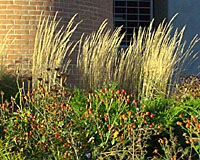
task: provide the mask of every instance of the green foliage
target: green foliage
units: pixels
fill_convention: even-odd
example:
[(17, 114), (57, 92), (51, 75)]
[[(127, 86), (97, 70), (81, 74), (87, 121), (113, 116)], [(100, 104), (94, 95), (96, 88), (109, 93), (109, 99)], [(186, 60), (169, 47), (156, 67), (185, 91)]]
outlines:
[[(146, 114), (144, 105), (138, 108), (133, 94), (129, 95), (123, 90), (103, 89), (94, 93), (88, 93), (87, 98), (82, 95), (81, 91), (77, 90), (64, 89), (64, 90), (59, 89), (48, 92), (42, 88), (38, 90), (33, 90), (33, 93), (21, 94), (22, 90), (19, 91), (19, 104), (12, 102), (11, 104), (7, 103), (3, 104), (1, 108), (1, 125), (2, 129), (1, 138), (3, 138), (2, 146), (8, 148), (11, 153), (20, 154), (23, 158), (24, 156), (28, 159), (58, 158), (62, 159), (68, 157), (79, 159), (85, 159), (90, 155), (94, 160), (104, 156), (105, 159), (132, 156), (133, 151), (136, 157), (146, 156), (146, 140), (157, 130), (157, 126), (153, 121), (153, 116), (150, 114)], [(121, 152), (117, 153), (117, 150), (124, 150)], [(134, 150), (132, 150), (133, 143), (134, 142)], [(115, 156), (112, 155), (116, 152)]]
[[(123, 90), (117, 89), (117, 84), (113, 84), (103, 89), (92, 91), (84, 91), (77, 89), (72, 90), (55, 84), (49, 91), (43, 88), (35, 89), (31, 92), (25, 92), (23, 88), (19, 88), (18, 94), (14, 97), (19, 102), (12, 100), (10, 104), (7, 101), (1, 105), (0, 110), (1, 130), (0, 134), (2, 141), (1, 147), (5, 149), (1, 151), (1, 156), (6, 156), (17, 155), (25, 159), (65, 159), (69, 158), (74, 159), (140, 159), (156, 158), (158, 159), (187, 158), (199, 155), (199, 143), (195, 141), (188, 142), (192, 137), (193, 139), (199, 138), (199, 118), (200, 98), (192, 98), (187, 101), (180, 101), (174, 97), (168, 99), (161, 97), (153, 100), (137, 101), (133, 93), (128, 94)], [(196, 123), (190, 123), (193, 129), (185, 127), (188, 119)], [(187, 136), (183, 136), (186, 131)]]

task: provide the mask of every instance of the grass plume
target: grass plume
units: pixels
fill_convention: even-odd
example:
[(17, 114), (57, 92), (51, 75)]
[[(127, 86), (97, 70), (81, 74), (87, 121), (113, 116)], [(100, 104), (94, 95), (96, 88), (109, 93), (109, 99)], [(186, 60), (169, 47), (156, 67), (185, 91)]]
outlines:
[[(55, 82), (56, 77), (58, 73), (57, 71), (59, 70), (60, 74), (64, 75), (67, 71), (67, 69), (71, 61), (69, 57), (74, 50), (76, 46), (78, 43), (74, 44), (71, 40), (71, 38), (74, 32), (78, 26), (80, 22), (72, 27), (73, 26), (76, 15), (73, 16), (65, 28), (62, 26), (59, 30), (61, 18), (57, 22), (56, 20), (57, 16), (57, 12), (52, 20), (50, 22), (50, 16), (42, 19), (42, 13), (41, 16), (40, 21), (38, 25), (38, 29), (36, 34), (33, 58), (33, 66), (32, 70), (33, 78), (33, 86), (35, 87), (37, 84), (37, 79), (40, 78), (42, 79), (42, 82), (47, 81), (49, 81), (50, 85), (54, 84)], [(57, 70), (55, 73), (55, 69)]]
[(103, 86), (104, 84), (108, 85), (109, 83), (116, 82), (118, 83), (120, 88), (136, 93), (138, 97), (144, 97), (142, 98), (152, 97), (157, 94), (162, 95), (160, 94), (168, 95), (170, 88), (176, 81), (185, 61), (192, 53), (192, 49), (199, 40), (196, 35), (186, 50), (185, 49), (186, 42), (182, 42), (185, 26), (179, 32), (177, 28), (173, 33), (173, 27), (172, 22), (175, 17), (174, 16), (168, 24), (164, 21), (159, 25), (157, 29), (153, 29), (153, 20), (150, 24), (148, 28), (140, 28), (137, 34), (133, 29), (133, 35), (129, 46), (125, 49), (119, 49), (122, 40), (125, 35), (120, 33), (122, 27), (117, 28), (112, 34), (110, 30), (106, 29), (106, 21), (102, 24), (97, 32), (92, 34), (85, 39), (79, 47), (79, 53), (77, 63), (78, 68), (82, 75), (82, 83), (86, 87), (93, 89), (96, 89)]

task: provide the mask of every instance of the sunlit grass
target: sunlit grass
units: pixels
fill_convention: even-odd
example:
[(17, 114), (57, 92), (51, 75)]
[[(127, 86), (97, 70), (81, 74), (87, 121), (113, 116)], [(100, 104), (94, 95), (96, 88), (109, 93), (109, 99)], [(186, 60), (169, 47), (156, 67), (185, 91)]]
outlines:
[(44, 85), (45, 80), (46, 81), (50, 82), (51, 85), (55, 83), (56, 75), (57, 73), (54, 72), (54, 70), (59, 71), (63, 75), (67, 73), (67, 69), (71, 61), (69, 57), (74, 50), (78, 42), (75, 45), (71, 40), (71, 38), (79, 23), (73, 26), (76, 15), (74, 15), (68, 23), (65, 29), (63, 25), (61, 28), (60, 23), (61, 19), (57, 21), (57, 12), (52, 20), (51, 21), (50, 16), (48, 17), (42, 18), (42, 13), (41, 16), (40, 21), (37, 28), (38, 28), (35, 39), (34, 51), (33, 56), (33, 66), (32, 70), (33, 86), (37, 86), (37, 78), (41, 78)]
[(174, 30), (172, 23), (174, 17), (168, 24), (164, 21), (159, 25), (157, 29), (153, 29), (153, 20), (148, 28), (140, 28), (137, 34), (133, 29), (133, 37), (127, 49), (119, 49), (122, 40), (125, 34), (121, 35), (121, 27), (116, 29), (112, 34), (110, 30), (106, 29), (106, 23), (104, 22), (100, 27), (98, 31), (93, 33), (84, 40), (80, 46), (78, 59), (77, 60), (78, 68), (82, 76), (81, 81), (85, 88), (97, 89), (105, 84), (109, 84), (111, 82), (117, 82), (120, 88), (136, 93), (138, 97), (149, 98), (158, 95), (169, 95), (170, 88), (176, 81), (182, 69), (182, 66), (186, 59), (191, 55), (193, 46), (200, 40), (195, 36), (186, 50), (185, 48), (186, 42), (182, 42), (185, 28), (184, 26), (179, 32), (178, 28)]

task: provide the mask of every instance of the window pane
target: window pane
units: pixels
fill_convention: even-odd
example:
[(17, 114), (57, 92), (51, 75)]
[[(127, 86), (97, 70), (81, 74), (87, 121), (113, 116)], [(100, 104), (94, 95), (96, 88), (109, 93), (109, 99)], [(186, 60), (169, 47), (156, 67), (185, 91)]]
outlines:
[(122, 41), (121, 44), (122, 46), (126, 46), (128, 44), (124, 41)]
[(139, 5), (141, 7), (150, 7), (150, 2), (140, 2)]
[(133, 28), (129, 28), (128, 30), (127, 28), (127, 34), (128, 34), (132, 35), (133, 33)]
[(121, 31), (121, 33), (125, 33), (126, 32), (126, 28), (123, 27)]
[(126, 20), (126, 15), (121, 15), (117, 14), (119, 15), (115, 15), (115, 19), (116, 21), (119, 20)]
[(130, 7), (137, 7), (138, 6), (138, 2), (128, 1), (127, 2), (127, 6)]
[(140, 8), (139, 12), (141, 13), (139, 14), (150, 14), (150, 9), (148, 9)]
[(115, 13), (126, 13), (126, 8), (115, 8)]
[(131, 35), (127, 35), (127, 40), (130, 41), (131, 40), (133, 36)]
[(138, 20), (138, 16), (136, 15), (127, 15), (127, 20)]
[(137, 22), (128, 22), (127, 25), (127, 27), (137, 27)]
[(138, 13), (138, 9), (136, 8), (127, 8), (127, 12), (130, 13)]
[(140, 15), (140, 20), (150, 20), (150, 15)]
[(119, 27), (123, 25), (123, 27), (126, 27), (126, 22), (120, 21), (116, 21), (115, 23), (115, 27)]
[(148, 27), (150, 23), (148, 22), (141, 22), (140, 21), (139, 26), (144, 27)]
[(148, 27), (150, 23), (152, 11), (151, 4), (153, 0), (114, 0), (114, 26), (117, 27), (123, 26), (121, 33), (126, 33), (126, 35), (123, 40), (121, 45), (125, 46), (129, 44), (129, 40), (131, 39), (133, 34), (133, 31), (134, 29), (137, 36), (139, 26), (144, 27)]
[(126, 2), (124, 1), (116, 1), (115, 4), (115, 6), (121, 6), (119, 7), (123, 6), (126, 6)]

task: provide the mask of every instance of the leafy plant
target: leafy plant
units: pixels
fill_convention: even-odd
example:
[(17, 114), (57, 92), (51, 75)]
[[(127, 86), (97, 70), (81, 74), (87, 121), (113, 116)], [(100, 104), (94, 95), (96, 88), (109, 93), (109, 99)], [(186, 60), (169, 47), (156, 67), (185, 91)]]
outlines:
[[(79, 101), (73, 97), (81, 93), (74, 91), (57, 86), (54, 86), (50, 92), (41, 87), (38, 91), (34, 89), (32, 93), (28, 92), (24, 93), (22, 88), (19, 88), (19, 94), (14, 98), (19, 98), (19, 104), (13, 100), (12, 103), (5, 103), (1, 105), (1, 128), (2, 126), (1, 138), (3, 138), (2, 147), (9, 148), (11, 153), (19, 154), (23, 157), (30, 159), (37, 158), (42, 159), (47, 158), (52, 159), (56, 158), (61, 159), (69, 158), (78, 159), (85, 159), (90, 158), (101, 159), (102, 157), (106, 158), (113, 158), (112, 153), (116, 153), (115, 158), (120, 157), (140, 157), (141, 152), (144, 158), (146, 151), (147, 138), (148, 140), (151, 134), (157, 130), (157, 124), (153, 121), (154, 115), (146, 112), (145, 111), (146, 106), (142, 104), (141, 108), (137, 108), (137, 102), (133, 94), (128, 95), (124, 90), (110, 89), (105, 88), (105, 90), (96, 91), (96, 93), (90, 93), (84, 103), (82, 97), (81, 103), (76, 103)], [(104, 155), (109, 152), (111, 154)]]
[(184, 136), (186, 140), (185, 142), (190, 145), (191, 149), (191, 150), (190, 154), (189, 159), (191, 159), (192, 153), (192, 149), (194, 149), (198, 156), (199, 159), (200, 157), (200, 125), (199, 114), (200, 116), (199, 111), (197, 115), (191, 115), (191, 117), (190, 118), (186, 118), (182, 116), (184, 115), (180, 115), (180, 118), (182, 118), (182, 122), (179, 122), (178, 120), (177, 124), (181, 126), (184, 130), (186, 132), (182, 135)]
[[(177, 137), (173, 134), (172, 129), (171, 127), (169, 133), (171, 134), (169, 135), (169, 139), (165, 137), (164, 138), (160, 138), (158, 141), (161, 147), (160, 151), (159, 149), (155, 149), (153, 153), (154, 153), (155, 156), (154, 156), (153, 160), (161, 159), (166, 160), (180, 160), (184, 158), (187, 158), (188, 154), (187, 156), (187, 150), (182, 148), (178, 142), (178, 141)], [(162, 152), (164, 153), (161, 153)]]

